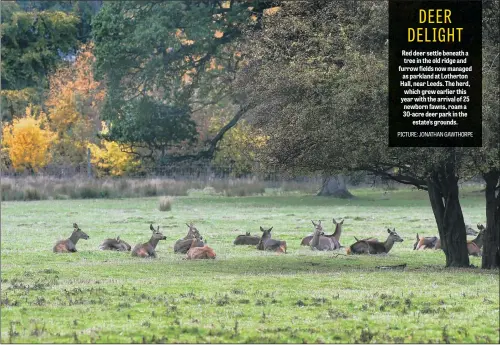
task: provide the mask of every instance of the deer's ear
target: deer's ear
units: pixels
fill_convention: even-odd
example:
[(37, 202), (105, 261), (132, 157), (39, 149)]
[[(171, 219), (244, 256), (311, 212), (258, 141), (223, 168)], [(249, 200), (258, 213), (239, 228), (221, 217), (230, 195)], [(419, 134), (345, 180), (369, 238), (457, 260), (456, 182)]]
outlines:
[(417, 232), (416, 236), (417, 242), (419, 239), (419, 234)]
[(78, 229), (78, 225), (75, 223), (73, 223), (73, 227), (76, 229)]
[(265, 231), (262, 227), (261, 225), (260, 227), (260, 229), (263, 233)]
[(159, 224), (157, 227), (157, 232), (159, 232)]
[(344, 222), (344, 219), (341, 219), (343, 220), (340, 222), (341, 226)]
[(189, 227), (191, 226), (187, 223), (186, 222), (187, 227)]
[(321, 225), (321, 220), (320, 221), (319, 219), (318, 224)]
[(316, 224), (312, 219), (311, 221), (314, 226), (316, 226)]
[(150, 230), (154, 231), (154, 228), (152, 224), (150, 224)]
[(270, 231), (274, 228), (272, 226), (268, 231)]
[(116, 240), (117, 238), (117, 241), (120, 241), (120, 236), (117, 236)]
[(391, 233), (391, 231), (388, 227), (387, 232), (390, 233)]
[(333, 224), (337, 224), (336, 220), (333, 218), (332, 220)]

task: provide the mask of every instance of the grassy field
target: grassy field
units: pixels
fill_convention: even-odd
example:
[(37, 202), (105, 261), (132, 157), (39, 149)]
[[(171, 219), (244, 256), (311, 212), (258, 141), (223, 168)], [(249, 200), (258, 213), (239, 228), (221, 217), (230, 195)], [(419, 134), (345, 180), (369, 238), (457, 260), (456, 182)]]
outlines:
[[(383, 195), (380, 190), (355, 190), (356, 200), (339, 200), (301, 195), (246, 197), (223, 197), (196, 195), (175, 198), (171, 212), (159, 212), (159, 198), (100, 200), (53, 200), (2, 203), (1, 273), (1, 342), (54, 342), (142, 343), (147, 342), (277, 343), (370, 342), (433, 342), (497, 343), (499, 339), (499, 272), (476, 269), (444, 269), (444, 254), (440, 251), (412, 251), (415, 235), (437, 235), (437, 229), (425, 192), (402, 190)], [(373, 236), (385, 240), (387, 227), (395, 228), (404, 239), (386, 256), (346, 256), (344, 249), (333, 252), (314, 252), (299, 245), (301, 238), (314, 230), (310, 219), (322, 219), (328, 234), (333, 232), (332, 218), (345, 220), (341, 243), (346, 246), (354, 242), (354, 237)], [(128, 253), (98, 251), (98, 246), (104, 238), (119, 236), (133, 245), (150, 238), (149, 222), (159, 226), (168, 239), (157, 246), (157, 260), (133, 258)], [(189, 262), (173, 252), (173, 243), (187, 232), (186, 222), (193, 222), (217, 253), (217, 260)], [(248, 231), (258, 235), (260, 225), (273, 228), (273, 237), (288, 241), (288, 253), (284, 256), (258, 251), (253, 247), (232, 245), (235, 236)], [(484, 199), (481, 193), (465, 190), (462, 201), (466, 223), (484, 223)], [(74, 221), (91, 237), (78, 243), (78, 254), (52, 254), (52, 248), (56, 240), (69, 237)], [(405, 271), (379, 270), (376, 266), (407, 263)], [(471, 258), (471, 263), (480, 267), (480, 258)]]

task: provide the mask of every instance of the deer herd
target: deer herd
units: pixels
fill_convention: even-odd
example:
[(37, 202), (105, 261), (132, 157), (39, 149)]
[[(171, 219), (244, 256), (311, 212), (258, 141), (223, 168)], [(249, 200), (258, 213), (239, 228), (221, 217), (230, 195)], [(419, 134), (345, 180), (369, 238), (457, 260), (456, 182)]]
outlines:
[[(133, 249), (129, 244), (118, 237), (104, 240), (99, 246), (99, 250), (125, 251), (131, 251), (131, 256), (145, 258), (157, 258), (156, 248), (160, 240), (166, 240), (166, 236), (160, 232), (159, 226), (155, 229), (151, 223), (150, 228), (152, 233), (149, 241), (135, 245)], [(188, 232), (186, 236), (176, 241), (174, 245), (174, 253), (186, 254), (186, 259), (216, 259), (216, 254), (212, 248), (206, 245), (198, 229), (192, 224), (187, 224)], [(331, 251), (343, 248), (340, 242), (344, 220), (338, 222), (332, 218), (335, 229), (332, 235), (325, 234), (320, 219), (317, 223), (312, 221), (314, 228), (313, 233), (303, 238), (300, 244), (309, 247), (314, 250), (325, 251)], [(403, 242), (402, 238), (398, 235), (395, 229), (387, 229), (388, 235), (384, 242), (380, 242), (377, 238), (371, 237), (359, 240), (355, 237), (356, 242), (346, 248), (346, 254), (387, 254), (396, 242)], [(272, 238), (272, 227), (266, 230), (260, 226), (261, 236), (252, 236), (249, 231), (244, 235), (238, 235), (234, 241), (233, 245), (253, 245), (259, 250), (281, 253), (287, 253), (287, 242)], [(67, 239), (58, 241), (53, 248), (54, 253), (77, 252), (76, 245), (79, 239), (89, 239), (88, 235), (80, 229), (78, 225), (74, 222), (72, 235)], [(473, 240), (466, 241), (469, 255), (482, 256), (481, 250), (485, 228), (482, 224), (477, 224), (478, 232), (467, 226), (466, 231), (467, 235), (476, 236)], [(420, 237), (417, 232), (413, 250), (441, 249), (441, 240), (437, 237)]]

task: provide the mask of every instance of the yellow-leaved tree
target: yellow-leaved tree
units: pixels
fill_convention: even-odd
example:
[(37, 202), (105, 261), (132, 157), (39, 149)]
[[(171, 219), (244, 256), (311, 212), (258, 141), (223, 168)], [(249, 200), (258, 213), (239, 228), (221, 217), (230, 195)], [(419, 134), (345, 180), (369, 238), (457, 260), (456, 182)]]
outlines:
[[(115, 176), (121, 176), (134, 171), (138, 168), (139, 163), (135, 157), (128, 153), (122, 151), (120, 146), (117, 142), (111, 141), (101, 140), (100, 146), (90, 143), (88, 146), (91, 151), (91, 162), (95, 168), (99, 177), (108, 175)], [(102, 126), (103, 129), (101, 133), (106, 134), (108, 129), (103, 121)]]
[[(231, 175), (237, 177), (252, 173), (256, 163), (258, 154), (265, 146), (268, 138), (250, 125), (244, 120), (240, 120), (237, 125), (226, 133), (220, 143), (216, 154), (213, 161), (214, 166), (218, 166), (226, 168), (231, 168)], [(217, 132), (225, 123), (225, 119), (215, 116), (210, 119), (210, 132)]]
[(27, 170), (31, 172), (36, 172), (50, 162), (50, 154), (49, 150), (54, 139), (54, 135), (49, 129), (45, 128), (46, 120), (46, 115), (42, 112), (36, 114), (31, 105), (26, 108), (25, 117), (14, 119), (12, 123), (4, 126), (2, 133), (3, 137), (2, 146), (2, 151), (7, 153), (13, 168), (17, 171), (22, 171)]

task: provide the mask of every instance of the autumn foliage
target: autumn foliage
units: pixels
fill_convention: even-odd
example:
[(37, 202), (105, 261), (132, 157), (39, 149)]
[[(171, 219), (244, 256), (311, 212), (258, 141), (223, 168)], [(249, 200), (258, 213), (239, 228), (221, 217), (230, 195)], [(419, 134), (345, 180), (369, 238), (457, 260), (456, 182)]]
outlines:
[(11, 163), (13, 167), (16, 171), (21, 171), (26, 170), (36, 172), (50, 162), (50, 156), (49, 149), (54, 138), (54, 136), (50, 130), (44, 128), (45, 120), (45, 114), (41, 112), (36, 117), (31, 106), (26, 109), (25, 117), (13, 120), (13, 124), (7, 125), (3, 128), (3, 150), (7, 152)]

